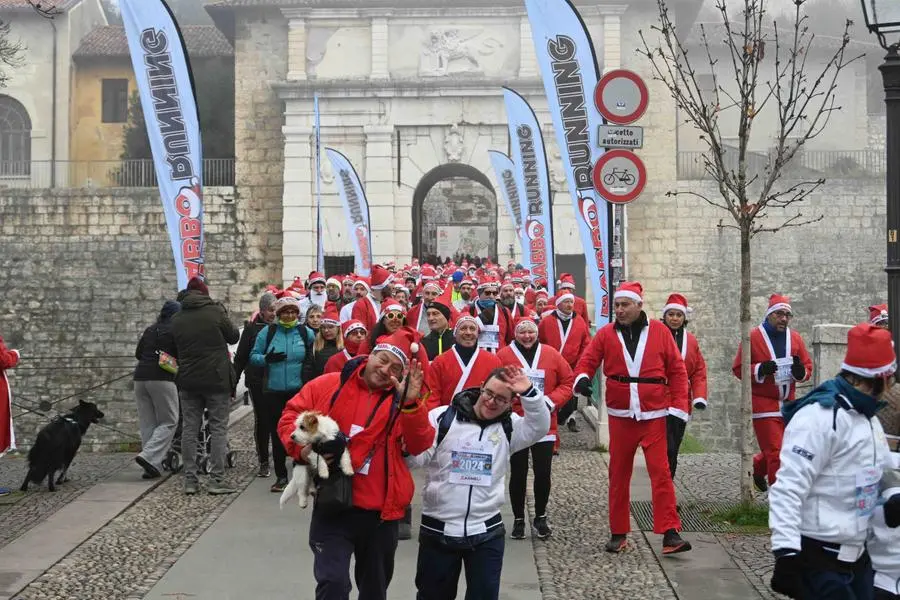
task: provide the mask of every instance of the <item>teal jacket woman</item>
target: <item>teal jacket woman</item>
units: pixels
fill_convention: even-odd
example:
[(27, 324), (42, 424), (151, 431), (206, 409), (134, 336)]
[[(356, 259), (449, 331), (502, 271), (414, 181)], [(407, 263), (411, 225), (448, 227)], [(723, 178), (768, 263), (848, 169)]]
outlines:
[(307, 328), (296, 319), (286, 322), (280, 316), (276, 316), (276, 321), (259, 332), (250, 355), (250, 364), (264, 369), (264, 390), (275, 392), (296, 392), (303, 386), (302, 371), (303, 363), (313, 343), (313, 337)]

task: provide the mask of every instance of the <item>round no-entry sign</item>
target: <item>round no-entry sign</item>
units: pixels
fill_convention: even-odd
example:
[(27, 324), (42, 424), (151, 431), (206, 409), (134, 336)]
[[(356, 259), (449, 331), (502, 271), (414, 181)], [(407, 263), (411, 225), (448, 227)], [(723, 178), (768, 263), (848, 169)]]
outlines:
[(640, 76), (631, 71), (623, 69), (615, 69), (604, 75), (596, 86), (594, 97), (597, 108), (603, 117), (611, 123), (622, 125), (630, 124), (638, 119), (644, 114), (649, 102), (649, 93), (646, 85)]
[(615, 204), (625, 204), (635, 199), (644, 189), (646, 182), (646, 169), (641, 159), (629, 150), (611, 150), (604, 153), (595, 165), (592, 175), (595, 189), (608, 201)]

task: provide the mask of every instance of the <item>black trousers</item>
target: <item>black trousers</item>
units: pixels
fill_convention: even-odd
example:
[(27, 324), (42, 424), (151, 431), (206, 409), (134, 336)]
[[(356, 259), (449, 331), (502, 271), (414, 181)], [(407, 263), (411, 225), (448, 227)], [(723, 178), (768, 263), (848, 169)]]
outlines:
[(877, 587), (874, 587), (874, 600), (900, 600), (900, 595), (896, 594), (890, 592)]
[(525, 513), (526, 488), (529, 463), (529, 450), (533, 463), (534, 475), (533, 490), (535, 502), (535, 517), (545, 516), (551, 488), (551, 471), (554, 441), (546, 441), (537, 443), (530, 447), (515, 453), (510, 458), (510, 473), (509, 494), (514, 517), (518, 519), (524, 519)]
[(505, 530), (502, 525), (494, 532), (463, 538), (449, 538), (423, 530), (420, 531), (416, 574), (417, 600), (456, 600), (459, 576), (464, 566), (467, 590), (465, 600), (498, 600), (499, 596), (505, 543)]
[(258, 459), (258, 463), (268, 465), (270, 454), (269, 450), (270, 444), (270, 430), (269, 418), (263, 405), (264, 399), (263, 389), (261, 383), (256, 385), (248, 386), (248, 390), (252, 404), (254, 413), (254, 437)]
[(567, 423), (570, 417), (577, 411), (578, 405), (578, 396), (574, 395), (563, 407), (559, 409), (558, 416), (558, 423), (560, 427)]
[(269, 428), (269, 432), (272, 446), (273, 467), (277, 478), (287, 479), (288, 475), (287, 471), (286, 462), (287, 455), (283, 445), (278, 435), (277, 426), (287, 402), (297, 393), (297, 391), (283, 392), (265, 391), (263, 398), (263, 403)]
[(671, 476), (674, 479), (677, 466), (678, 454), (685, 432), (686, 426), (686, 422), (672, 415), (667, 415), (667, 448), (669, 468)]
[(314, 576), (317, 581), (315, 600), (349, 600), (351, 591), (350, 568), (351, 555), (355, 557), (355, 578), (359, 600), (386, 600), (388, 587), (393, 575), (395, 554), (398, 543), (398, 521), (382, 521), (379, 512), (354, 508), (333, 517), (323, 517), (314, 511), (310, 522), (309, 544), (314, 556)]

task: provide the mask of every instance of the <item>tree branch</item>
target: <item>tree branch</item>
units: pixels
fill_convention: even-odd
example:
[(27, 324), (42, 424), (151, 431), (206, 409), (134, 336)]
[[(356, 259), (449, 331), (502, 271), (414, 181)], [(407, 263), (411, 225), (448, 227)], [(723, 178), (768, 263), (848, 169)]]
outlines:
[(774, 227), (753, 226), (751, 229), (751, 238), (760, 233), (776, 233), (784, 229), (792, 227), (800, 227), (821, 221), (824, 217), (824, 215), (820, 215), (814, 218), (803, 220), (803, 216), (802, 213), (798, 213), (784, 221), (781, 225)]
[(56, 16), (62, 14), (62, 10), (57, 7), (54, 2), (47, 0), (27, 0), (28, 4), (41, 16), (45, 18), (52, 19)]

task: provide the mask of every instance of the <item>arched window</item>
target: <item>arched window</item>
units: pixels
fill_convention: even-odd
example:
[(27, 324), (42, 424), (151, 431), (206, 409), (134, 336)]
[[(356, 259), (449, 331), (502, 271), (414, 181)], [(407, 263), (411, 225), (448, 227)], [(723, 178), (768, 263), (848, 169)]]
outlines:
[(31, 121), (25, 108), (20, 102), (8, 96), (0, 95), (0, 175), (24, 176), (31, 174)]

